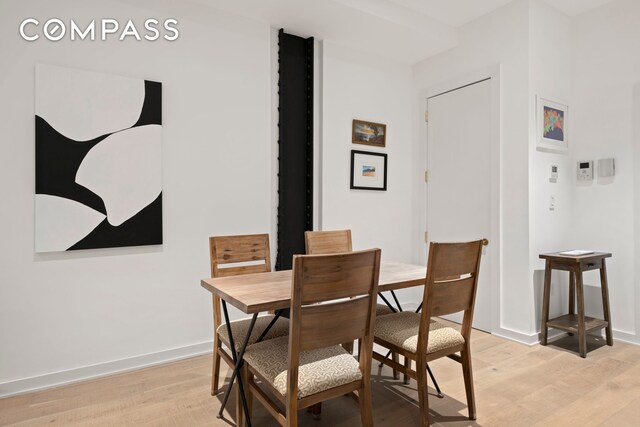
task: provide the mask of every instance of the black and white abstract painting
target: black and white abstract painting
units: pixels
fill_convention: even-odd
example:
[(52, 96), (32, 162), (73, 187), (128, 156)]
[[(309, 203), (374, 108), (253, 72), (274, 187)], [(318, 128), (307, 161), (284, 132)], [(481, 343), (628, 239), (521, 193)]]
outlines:
[(85, 249), (162, 244), (162, 86), (159, 82), (84, 71), (62, 67), (38, 64), (36, 68), (35, 103), (36, 174), (35, 197), (35, 248), (37, 253)]

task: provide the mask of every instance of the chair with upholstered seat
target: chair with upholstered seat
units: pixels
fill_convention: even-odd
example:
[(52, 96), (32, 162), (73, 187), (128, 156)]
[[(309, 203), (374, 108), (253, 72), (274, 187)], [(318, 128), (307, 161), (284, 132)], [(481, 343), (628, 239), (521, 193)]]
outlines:
[[(357, 390), (363, 426), (373, 425), (372, 415), (370, 381), (371, 358), (373, 342), (373, 328), (380, 262), (380, 249), (366, 251), (325, 255), (295, 255), (293, 262), (292, 295), (289, 337), (278, 338), (249, 346), (244, 355), (243, 376), (248, 386), (250, 403), (255, 396), (271, 414), (282, 426), (298, 426), (298, 410)], [(359, 339), (362, 343), (357, 360), (338, 344)], [(285, 412), (281, 411), (273, 397), (285, 407)]]
[[(376, 322), (374, 340), (376, 344), (403, 355), (406, 359), (414, 362), (416, 367), (413, 371), (409, 363), (403, 366), (375, 352), (372, 354), (375, 359), (396, 369), (417, 380), (418, 393), (422, 427), (429, 425), (427, 382), (427, 362), (446, 356), (462, 364), (462, 368), (468, 405), (469, 419), (476, 420), (476, 414), (470, 347), (470, 337), (482, 248), (487, 240), (480, 240), (464, 243), (430, 243), (426, 278), (421, 313), (407, 312), (396, 313), (379, 318)], [(460, 331), (437, 322), (433, 317), (456, 313), (464, 311), (463, 322)]]
[[(307, 254), (327, 254), (345, 252), (352, 252), (352, 237), (351, 230), (346, 230), (310, 231), (305, 231), (305, 246)], [(386, 304), (378, 304), (376, 306), (376, 317), (390, 314), (395, 312)], [(343, 347), (353, 354), (353, 342), (349, 343), (343, 343)], [(400, 377), (396, 370), (393, 370), (393, 377), (396, 379)], [(392, 357), (396, 362), (398, 359), (396, 354), (392, 354)]]
[[(352, 243), (351, 230), (333, 230), (329, 231), (305, 231), (305, 242), (306, 254), (332, 254), (352, 251)], [(386, 304), (376, 304), (376, 316), (381, 316), (395, 312)]]
[[(214, 236), (209, 239), (210, 247), (211, 277), (224, 277), (236, 275), (258, 273), (271, 271), (269, 240), (268, 234), (257, 234), (255, 235), (225, 236)], [(213, 295), (214, 340), (211, 394), (216, 394), (219, 388), (220, 359), (222, 358), (230, 367), (234, 366), (233, 358), (227, 349), (223, 345), (230, 349), (230, 342), (226, 325), (221, 320), (221, 302), (219, 296)], [(273, 322), (271, 327), (263, 339), (267, 340), (288, 335), (289, 326), (288, 319), (280, 318), (274, 321), (275, 316), (271, 315), (258, 317), (248, 342), (254, 344), (267, 327)], [(230, 323), (236, 349), (239, 350), (250, 326), (251, 319), (237, 320)], [(237, 411), (241, 411), (240, 399), (237, 399)]]

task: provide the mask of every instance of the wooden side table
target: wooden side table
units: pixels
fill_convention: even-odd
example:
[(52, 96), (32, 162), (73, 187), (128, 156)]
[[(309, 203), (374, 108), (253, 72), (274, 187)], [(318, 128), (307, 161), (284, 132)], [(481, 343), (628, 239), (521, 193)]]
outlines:
[[(595, 330), (605, 328), (607, 345), (613, 345), (605, 258), (611, 257), (611, 253), (594, 252), (594, 253), (578, 256), (572, 256), (556, 253), (540, 254), (539, 257), (546, 260), (544, 285), (543, 308), (541, 326), (541, 345), (547, 345), (547, 336), (548, 328), (560, 329), (578, 335), (580, 356), (586, 358), (586, 333)], [(569, 288), (569, 314), (549, 320), (549, 305), (551, 285), (551, 273), (553, 269), (557, 270), (568, 271), (570, 275)], [(600, 274), (604, 319), (598, 319), (585, 316), (583, 284), (582, 272), (587, 271), (600, 269)], [(577, 315), (575, 311), (575, 302), (577, 302)]]

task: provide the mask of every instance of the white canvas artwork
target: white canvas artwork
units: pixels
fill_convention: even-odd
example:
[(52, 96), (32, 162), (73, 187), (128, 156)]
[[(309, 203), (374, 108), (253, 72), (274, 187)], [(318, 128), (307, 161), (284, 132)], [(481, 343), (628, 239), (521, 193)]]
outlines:
[(39, 64), (36, 68), (36, 153), (35, 244), (36, 252), (44, 252), (99, 248), (162, 244), (162, 85), (157, 82)]

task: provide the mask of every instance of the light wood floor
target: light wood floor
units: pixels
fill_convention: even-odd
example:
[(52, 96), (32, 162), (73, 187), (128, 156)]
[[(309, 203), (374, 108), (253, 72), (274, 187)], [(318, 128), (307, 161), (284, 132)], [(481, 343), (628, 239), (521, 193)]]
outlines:
[[(430, 364), (445, 394), (444, 400), (430, 395), (430, 414), (436, 426), (640, 426), (640, 347), (617, 342), (611, 347), (605, 346), (602, 339), (589, 337), (588, 358), (582, 359), (576, 355), (577, 343), (576, 337), (565, 337), (546, 347), (539, 346), (527, 347), (474, 330), (472, 346), (478, 418), (474, 423), (468, 420), (463, 382), (460, 365), (448, 359), (442, 359)], [(234, 402), (230, 399), (226, 419), (215, 419), (222, 396), (210, 396), (210, 356), (202, 356), (183, 361), (40, 392), (0, 400), (0, 425), (39, 426), (230, 426), (235, 425), (233, 412)], [(419, 421), (414, 380), (408, 387), (393, 379), (387, 367), (380, 371), (376, 364), (373, 371), (373, 400), (375, 426), (415, 426)], [(358, 405), (350, 398), (345, 397), (325, 402), (321, 420), (314, 421), (308, 413), (301, 413), (300, 424), (317, 427), (332, 426), (349, 427), (359, 425)], [(254, 405), (253, 426), (277, 426), (257, 401)]]

